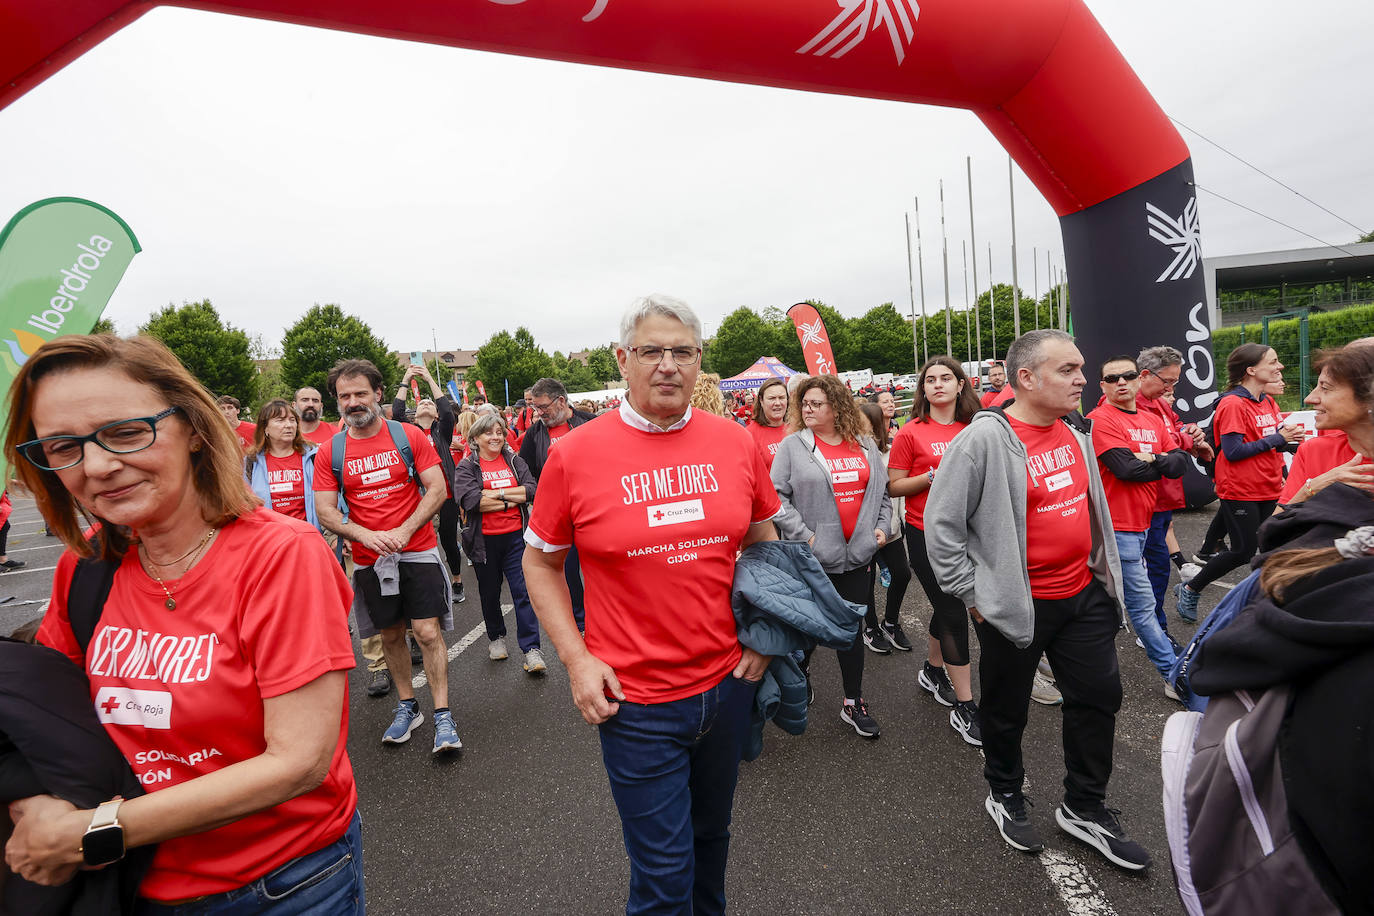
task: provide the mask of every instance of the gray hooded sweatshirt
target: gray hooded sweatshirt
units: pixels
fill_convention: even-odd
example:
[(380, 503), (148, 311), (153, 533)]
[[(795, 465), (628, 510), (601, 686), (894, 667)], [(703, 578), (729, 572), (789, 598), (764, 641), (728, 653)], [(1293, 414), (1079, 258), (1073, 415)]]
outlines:
[[(925, 533), (929, 561), (942, 589), (980, 612), (983, 618), (1020, 649), (1030, 645), (1035, 631), (1035, 613), (1031, 595), (1026, 549), (1027, 453), (999, 407), (978, 411), (970, 425), (950, 443), (936, 472), (925, 511)], [(1070, 428), (1079, 447), (1082, 466), (1088, 469), (1092, 548), (1087, 562), (1094, 576), (1124, 609), (1120, 563), (1106, 497), (1092, 447), (1089, 422), (1078, 416), (1060, 419)]]

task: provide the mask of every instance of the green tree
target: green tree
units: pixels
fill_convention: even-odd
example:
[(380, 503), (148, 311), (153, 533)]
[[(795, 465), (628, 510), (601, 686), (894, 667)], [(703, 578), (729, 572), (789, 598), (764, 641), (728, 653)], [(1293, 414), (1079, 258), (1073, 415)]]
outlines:
[(528, 329), (522, 326), (513, 334), (504, 330), (496, 333), (479, 348), (474, 367), (468, 375), (469, 379), (482, 381), (487, 389), (488, 398), (494, 402), (503, 401), (507, 382), (513, 400), (522, 395), (524, 389), (540, 378), (553, 375), (554, 362), (545, 351), (539, 347)]
[(615, 357), (615, 348), (608, 344), (593, 349), (588, 352), (587, 368), (594, 383), (592, 390), (601, 390), (609, 383), (619, 380), (621, 376), (620, 370)]
[(859, 318), (850, 320), (847, 324), (854, 341), (854, 357), (857, 368), (870, 368), (875, 372), (890, 372), (901, 373), (916, 370), (913, 365), (912, 328), (908, 321), (900, 315), (892, 303), (886, 303), (871, 310)]
[(752, 365), (760, 356), (769, 355), (774, 335), (760, 317), (748, 306), (740, 306), (723, 319), (705, 354), (702, 367), (707, 371), (716, 373), (725, 378), (735, 375)]
[(552, 368), (551, 377), (557, 379), (571, 392), (599, 390), (602, 386), (590, 368), (579, 360), (569, 358), (557, 350), (552, 357)]
[(170, 304), (154, 314), (139, 330), (162, 341), (203, 385), (216, 395), (231, 395), (246, 404), (252, 404), (256, 393), (254, 381), (257, 372), (250, 353), (250, 340), (243, 330), (224, 324), (209, 299), (176, 307)]
[(95, 324), (90, 333), (95, 334), (107, 334), (116, 335), (117, 333), (112, 319), (102, 315)]
[(320, 391), (326, 406), (334, 406), (326, 383), (329, 370), (341, 359), (357, 358), (371, 360), (383, 374), (384, 383), (383, 390), (391, 394), (399, 384), (402, 370), (391, 350), (365, 323), (355, 316), (345, 314), (338, 304), (315, 304), (283, 336), (280, 368), (282, 385), (292, 394), (301, 387), (312, 387)]

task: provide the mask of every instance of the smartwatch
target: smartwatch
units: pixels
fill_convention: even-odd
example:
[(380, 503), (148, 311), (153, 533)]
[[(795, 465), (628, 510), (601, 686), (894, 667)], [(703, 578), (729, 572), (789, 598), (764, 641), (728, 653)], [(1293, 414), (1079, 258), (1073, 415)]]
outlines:
[(83, 836), (80, 850), (86, 867), (99, 867), (121, 860), (126, 853), (124, 830), (117, 817), (119, 807), (124, 799), (118, 796), (101, 804), (95, 810), (90, 825)]

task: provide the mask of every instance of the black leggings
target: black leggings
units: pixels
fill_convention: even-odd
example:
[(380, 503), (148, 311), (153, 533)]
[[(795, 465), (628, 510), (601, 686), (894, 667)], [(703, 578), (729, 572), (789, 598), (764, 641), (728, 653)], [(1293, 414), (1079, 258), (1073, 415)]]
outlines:
[(1197, 592), (1221, 576), (1248, 562), (1258, 550), (1258, 531), (1261, 524), (1271, 516), (1276, 505), (1277, 500), (1255, 501), (1221, 499), (1218, 516), (1224, 523), (1230, 546), (1207, 563), (1199, 573), (1188, 584), (1191, 589)]
[(462, 554), (457, 534), (460, 514), (458, 505), (454, 499), (449, 498), (441, 505), (438, 517), (438, 537), (449, 567), (452, 580), (461, 581), (462, 569)]
[(0, 556), (7, 555), (7, 541), (11, 528), (11, 522), (7, 519), (4, 523), (3, 527), (0, 527)]
[(933, 610), (929, 623), (929, 635), (940, 642), (944, 662), (949, 665), (964, 666), (969, 664), (968, 613), (961, 600), (942, 591), (928, 559), (924, 531), (906, 522), (905, 536), (911, 567), (920, 581)]
[[(861, 699), (865, 649), (860, 633), (856, 633), (853, 645), (836, 651), (841, 674), (844, 697), (848, 699)], [(836, 574), (827, 574), (839, 595), (847, 601), (861, 605), (866, 602), (865, 591), (871, 597), (871, 564)], [(802, 665), (804, 671), (808, 670), (813, 648), (805, 653)]]
[[(887, 541), (878, 551), (877, 557), (883, 561), (890, 573), (891, 581), (887, 591), (884, 622), (890, 625), (898, 622), (901, 604), (911, 580), (911, 571), (907, 562), (901, 538)], [(876, 605), (874, 589), (876, 583), (877, 561), (870, 568), (873, 572), (868, 590), (867, 609), (865, 620), (868, 627), (877, 628)]]

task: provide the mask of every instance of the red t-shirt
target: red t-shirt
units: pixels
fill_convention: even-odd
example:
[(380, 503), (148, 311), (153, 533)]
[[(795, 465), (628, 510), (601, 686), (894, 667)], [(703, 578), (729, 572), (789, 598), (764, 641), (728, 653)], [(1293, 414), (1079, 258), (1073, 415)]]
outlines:
[[(1226, 459), (1223, 451), (1219, 448), (1214, 472), (1217, 497), (1225, 499), (1255, 501), (1277, 500), (1282, 492), (1284, 462), (1282, 452), (1270, 450), (1234, 463)], [(1268, 394), (1256, 401), (1247, 395), (1228, 395), (1219, 400), (1213, 419), (1213, 427), (1217, 443), (1228, 433), (1242, 433), (1245, 442), (1255, 441), (1277, 431), (1281, 423), (1279, 407)]]
[[(487, 490), (510, 489), (520, 486), (516, 477), (503, 456), (490, 460), (479, 457), (483, 483), (482, 488)], [(520, 512), (517, 505), (513, 504), (509, 508), (494, 512), (486, 512), (482, 514), (482, 531), (484, 535), (493, 535), (506, 534), (520, 530), (522, 526)]]
[(1158, 481), (1135, 482), (1118, 479), (1099, 458), (1102, 454), (1114, 448), (1125, 448), (1133, 453), (1147, 453), (1157, 456), (1168, 454), (1174, 439), (1157, 415), (1144, 409), (1129, 413), (1106, 402), (1087, 415), (1093, 421), (1092, 439), (1115, 531), (1141, 532), (1149, 529), (1157, 501)]
[(1000, 392), (994, 393), (993, 397), (986, 402), (982, 402), (982, 406), (986, 408), (1002, 405), (1008, 401), (1013, 400), (1015, 396), (1015, 391), (1010, 384), (1003, 386)]
[(1012, 430), (1025, 446), (1027, 453), (1027, 499), (1026, 532), (1027, 560), (1032, 596), (1036, 598), (1055, 599), (1071, 597), (1087, 587), (1093, 577), (1087, 563), (1093, 542), (1089, 507), (1089, 468), (1085, 465), (1077, 439), (1067, 425), (1058, 421), (1046, 427), (1027, 424), (1008, 416)]
[[(1352, 460), (1358, 455), (1350, 446), (1346, 434), (1340, 430), (1321, 430), (1325, 434), (1305, 440), (1299, 446), (1294, 456), (1279, 502), (1286, 505), (1309, 480)], [(1366, 465), (1372, 463), (1368, 457), (1364, 457), (1359, 464)]]
[(246, 452), (252, 448), (256, 432), (256, 424), (249, 421), (241, 421), (236, 428), (236, 433), (242, 449)]
[(772, 518), (781, 507), (762, 458), (746, 432), (735, 421), (694, 410), (685, 428), (654, 434), (630, 426), (616, 413), (586, 424), (552, 451), (542, 473), (527, 532), (550, 545), (576, 545), (586, 585), (586, 642), (590, 651), (614, 669), (628, 700), (638, 703), (667, 702), (699, 694), (730, 674), (741, 655), (730, 598), (737, 551), (751, 524)]
[[(415, 511), (422, 499), (417, 482), (409, 479), (409, 471), (386, 426), (382, 424), (375, 435), (360, 439), (345, 435), (345, 453), (343, 467), (345, 498), (349, 508), (350, 521), (373, 531), (384, 531), (397, 527)], [(402, 424), (414, 457), (417, 477), (424, 470), (439, 465), (439, 458), (427, 433), (410, 424)], [(322, 448), (317, 451), (313, 489), (317, 492), (337, 492), (338, 486), (332, 470), (330, 449)], [(408, 552), (429, 550), (438, 545), (434, 526), (422, 523), (404, 549)], [(355, 563), (367, 567), (375, 562), (377, 555), (357, 542), (352, 547)]]
[(788, 433), (785, 423), (775, 427), (766, 426), (751, 421), (746, 427), (762, 455), (766, 467), (770, 470), (781, 442)]
[[(341, 569), (313, 527), (261, 507), (224, 527), (201, 561), (175, 584), (176, 610), (166, 610), (164, 591), (141, 569), (136, 550), (129, 550), (114, 577), (112, 588), (85, 657), (72, 634), (66, 604), (76, 557), (68, 551), (59, 560), (38, 641), (63, 653), (86, 670), (97, 716), (147, 791), (156, 792), (257, 756), (265, 750), (263, 701), (299, 689), (331, 671), (351, 669), (355, 664), (348, 622), (352, 593)], [(334, 841), (345, 831), (356, 807), (356, 788), (347, 752), (348, 704), (346, 689), (341, 699), (338, 739), (324, 784), (306, 794), (213, 830), (161, 842), (139, 892), (166, 902), (224, 892), (255, 880), (291, 859)]]
[[(1137, 409), (1142, 412), (1149, 412), (1160, 418), (1169, 434), (1170, 441), (1167, 450), (1183, 448), (1193, 453), (1192, 438), (1181, 431), (1181, 421), (1178, 415), (1164, 399), (1152, 399), (1137, 395)], [(1176, 510), (1182, 508), (1186, 505), (1184, 486), (1181, 478), (1161, 478), (1157, 483), (1155, 511), (1159, 512)]]
[(1005, 400), (1004, 395), (1010, 390), (1010, 386), (1004, 384), (1001, 389), (989, 389), (981, 394), (980, 403), (982, 407), (986, 408), (994, 405), (994, 402), (1001, 403), (997, 399), (1001, 398)]
[[(902, 426), (894, 439), (888, 458), (888, 468), (906, 471), (906, 477), (918, 476), (938, 467), (942, 457), (952, 439), (969, 424), (956, 421), (946, 425), (930, 420), (913, 419)], [(929, 496), (929, 489), (906, 499), (905, 521), (917, 528), (924, 531), (924, 512)]]
[[(302, 456), (294, 454), (280, 458), (264, 453), (261, 457), (265, 459), (270, 493), (273, 511), (305, 521), (306, 517), (305, 502), (306, 496)], [(308, 495), (313, 500), (313, 493)]]
[(829, 445), (817, 437), (815, 443), (831, 474), (831, 483), (840, 517), (843, 535), (847, 541), (853, 536), (870, 475), (870, 467), (862, 448), (843, 441), (837, 445)]
[(551, 449), (557, 444), (558, 440), (567, 435), (571, 432), (571, 427), (565, 422), (555, 427), (547, 427), (547, 431), (549, 438), (549, 449)]
[(309, 432), (301, 431), (302, 437), (308, 441), (320, 445), (325, 445), (337, 434), (338, 430), (331, 427), (329, 424), (321, 422), (317, 426), (313, 432)]

